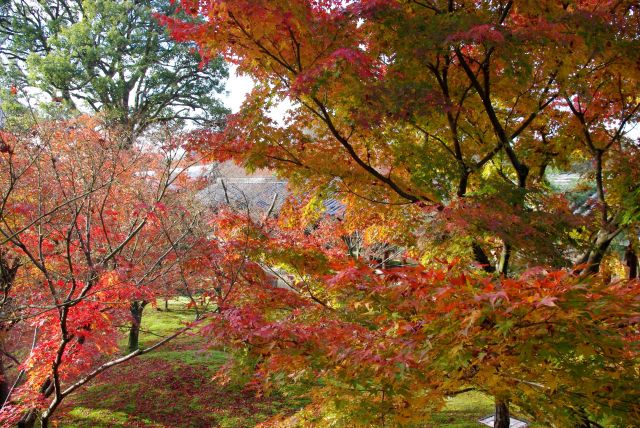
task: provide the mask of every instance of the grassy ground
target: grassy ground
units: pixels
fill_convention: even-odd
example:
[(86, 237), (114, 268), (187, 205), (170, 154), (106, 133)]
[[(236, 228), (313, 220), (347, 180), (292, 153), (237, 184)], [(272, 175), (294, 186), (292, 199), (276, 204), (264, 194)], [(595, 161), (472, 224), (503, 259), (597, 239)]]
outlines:
[[(228, 357), (220, 350), (208, 349), (202, 343), (202, 337), (196, 334), (185, 334), (164, 347), (130, 361), (103, 374), (89, 386), (70, 398), (61, 409), (56, 422), (58, 427), (73, 428), (176, 427), (216, 427), (229, 428), (252, 427), (280, 412), (290, 412), (298, 403), (278, 397), (256, 397), (255, 393), (243, 390), (239, 385), (221, 386), (211, 378)], [(170, 312), (158, 311), (154, 308), (146, 307), (142, 323), (141, 346), (147, 346), (157, 341), (159, 337), (177, 330), (184, 322), (193, 320), (193, 312), (184, 308), (183, 302), (170, 302)]]
[(446, 410), (433, 416), (433, 421), (429, 426), (434, 427), (461, 428), (472, 427), (477, 428), (482, 426), (476, 421), (493, 413), (493, 403), (491, 399), (480, 393), (476, 392), (469, 392), (464, 394), (459, 395), (448, 400)]
[[(60, 410), (56, 423), (58, 427), (71, 428), (114, 428), (137, 427), (172, 428), (185, 427), (211, 427), (232, 428), (253, 427), (279, 413), (291, 413), (301, 406), (300, 400), (275, 396), (259, 397), (237, 385), (222, 386), (212, 380), (214, 373), (228, 358), (224, 352), (203, 347), (202, 337), (196, 334), (181, 336), (163, 348), (130, 361), (103, 374), (89, 386), (70, 398)], [(470, 392), (451, 399), (444, 411), (436, 415), (427, 427), (457, 428), (480, 427), (477, 420), (492, 413), (493, 405), (489, 398), (478, 393)], [(170, 312), (158, 311), (154, 308), (145, 309), (142, 326), (141, 342), (143, 346), (153, 343), (161, 336), (176, 330), (185, 322), (193, 320), (193, 312), (185, 309), (183, 302), (170, 302)]]

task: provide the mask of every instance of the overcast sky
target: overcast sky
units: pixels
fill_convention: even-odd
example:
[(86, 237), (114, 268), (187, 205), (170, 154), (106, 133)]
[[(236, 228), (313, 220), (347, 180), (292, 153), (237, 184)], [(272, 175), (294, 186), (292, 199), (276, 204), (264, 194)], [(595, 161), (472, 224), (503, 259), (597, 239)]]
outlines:
[(229, 72), (230, 76), (226, 86), (227, 92), (226, 96), (222, 97), (223, 101), (227, 107), (231, 109), (233, 113), (236, 113), (239, 109), (246, 95), (253, 87), (253, 81), (247, 76), (240, 76), (236, 74), (236, 67), (231, 64)]
[[(253, 87), (253, 81), (246, 75), (241, 76), (236, 73), (236, 67), (231, 64), (229, 74), (230, 76), (226, 85), (227, 94), (221, 98), (225, 104), (233, 113), (237, 113), (246, 96), (251, 90)], [(285, 113), (291, 106), (291, 102), (284, 102), (273, 107), (269, 115), (273, 119), (277, 121), (282, 126)]]

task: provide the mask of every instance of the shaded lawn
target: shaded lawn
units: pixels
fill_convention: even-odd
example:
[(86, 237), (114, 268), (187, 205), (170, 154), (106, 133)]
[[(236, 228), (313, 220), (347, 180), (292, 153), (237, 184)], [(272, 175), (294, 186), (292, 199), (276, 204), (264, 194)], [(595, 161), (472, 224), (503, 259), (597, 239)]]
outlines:
[(252, 426), (278, 412), (287, 410), (284, 403), (275, 399), (259, 398), (252, 392), (245, 391), (236, 387), (221, 387), (211, 380), (211, 374), (207, 369), (176, 361), (155, 358), (147, 361), (141, 360), (136, 364), (130, 364), (119, 369), (103, 383), (96, 384), (74, 397), (67, 405), (60, 426), (70, 427), (194, 427), (227, 426), (231, 427)]
[[(145, 427), (163, 428), (186, 427), (213, 427), (230, 428), (253, 427), (277, 414), (291, 414), (304, 405), (304, 400), (280, 396), (260, 397), (236, 384), (222, 386), (212, 379), (215, 372), (227, 360), (227, 354), (219, 350), (206, 349), (203, 345), (204, 338), (197, 334), (185, 334), (158, 350), (134, 359), (103, 374), (87, 387), (69, 398), (60, 409), (56, 420), (57, 426), (67, 428), (108, 428)], [(463, 428), (480, 427), (477, 421), (493, 412), (493, 403), (490, 398), (476, 392), (469, 392), (450, 399), (444, 411), (434, 415), (432, 420), (424, 427)], [(185, 308), (184, 301), (171, 301), (169, 312), (159, 311), (151, 307), (145, 309), (142, 326), (141, 345), (147, 346), (159, 340), (159, 336), (167, 335), (194, 319), (193, 311)], [(127, 345), (123, 339), (123, 348)]]
[[(448, 399), (444, 410), (433, 415), (431, 422), (424, 427), (455, 428), (480, 428), (484, 426), (478, 423), (478, 420), (494, 414), (494, 400), (490, 397), (480, 392), (472, 391)], [(511, 417), (529, 422), (529, 428), (545, 428), (546, 426), (540, 423), (536, 423), (529, 418), (523, 415), (517, 407), (512, 406), (511, 410)]]
[[(295, 400), (286, 401), (279, 397), (256, 397), (255, 392), (245, 390), (239, 385), (221, 386), (211, 378), (227, 358), (227, 354), (218, 350), (207, 349), (203, 345), (203, 338), (197, 334), (187, 333), (157, 350), (129, 361), (102, 374), (87, 387), (69, 398), (60, 409), (56, 421), (59, 427), (71, 428), (178, 427), (252, 427), (278, 413), (290, 413), (292, 406), (301, 406), (300, 402)], [(165, 335), (172, 333), (194, 318), (194, 312), (185, 308), (183, 301), (174, 301), (169, 304), (170, 312), (159, 311), (151, 307), (145, 309), (141, 329), (140, 346), (149, 346)], [(122, 347), (126, 348), (126, 340), (122, 340)]]
[(425, 426), (427, 427), (468, 428), (478, 428), (482, 426), (477, 421), (482, 418), (492, 414), (494, 410), (494, 404), (492, 399), (478, 392), (468, 392), (451, 398), (447, 400), (447, 404), (445, 410), (432, 416), (432, 421)]

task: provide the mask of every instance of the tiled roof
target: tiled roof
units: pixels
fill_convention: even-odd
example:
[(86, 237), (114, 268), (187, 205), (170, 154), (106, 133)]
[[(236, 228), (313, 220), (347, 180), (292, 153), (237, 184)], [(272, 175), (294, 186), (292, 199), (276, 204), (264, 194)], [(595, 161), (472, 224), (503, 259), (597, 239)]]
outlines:
[[(252, 215), (261, 216), (271, 209), (272, 213), (277, 213), (288, 196), (287, 182), (275, 176), (271, 171), (263, 169), (250, 173), (243, 168), (229, 161), (213, 165), (209, 174), (211, 183), (201, 194), (204, 200), (213, 206), (218, 206), (228, 204), (244, 209), (249, 205), (249, 210)], [(346, 208), (341, 202), (335, 199), (329, 199), (324, 201), (326, 213), (332, 216), (343, 216)]]
[(263, 215), (274, 205), (272, 212), (278, 212), (287, 196), (286, 181), (279, 179), (267, 170), (260, 170), (250, 174), (242, 168), (230, 162), (224, 162), (214, 166), (210, 174), (210, 184), (202, 193), (202, 197), (209, 203), (214, 206), (229, 204), (244, 209), (248, 208), (252, 215)]
[(329, 199), (324, 201), (325, 213), (331, 216), (335, 216), (342, 217), (345, 212), (345, 205), (339, 201), (335, 199)]

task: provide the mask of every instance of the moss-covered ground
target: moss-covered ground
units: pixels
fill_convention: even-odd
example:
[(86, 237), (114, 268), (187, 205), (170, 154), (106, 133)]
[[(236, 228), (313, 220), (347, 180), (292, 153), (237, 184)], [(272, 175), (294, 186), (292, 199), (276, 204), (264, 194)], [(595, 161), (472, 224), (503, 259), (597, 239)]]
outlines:
[[(58, 427), (71, 428), (114, 428), (137, 427), (175, 428), (182, 427), (213, 427), (230, 428), (253, 427), (277, 414), (292, 414), (303, 402), (297, 398), (274, 395), (267, 397), (259, 396), (237, 384), (222, 385), (212, 377), (229, 356), (221, 350), (208, 347), (204, 337), (196, 333), (183, 335), (164, 347), (114, 368), (98, 377), (87, 387), (68, 399), (61, 408), (55, 423)], [(469, 427), (480, 428), (477, 420), (492, 413), (493, 405), (489, 398), (477, 392), (469, 392), (450, 399), (445, 410), (435, 415), (426, 427), (460, 428)], [(143, 319), (141, 339), (142, 346), (148, 346), (193, 319), (194, 315), (181, 301), (172, 301), (169, 305), (169, 311), (160, 311), (152, 307), (146, 307)]]

